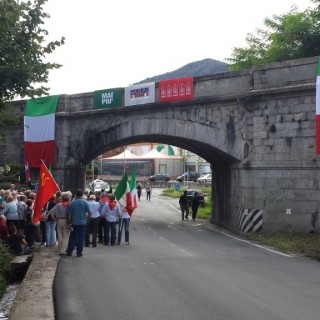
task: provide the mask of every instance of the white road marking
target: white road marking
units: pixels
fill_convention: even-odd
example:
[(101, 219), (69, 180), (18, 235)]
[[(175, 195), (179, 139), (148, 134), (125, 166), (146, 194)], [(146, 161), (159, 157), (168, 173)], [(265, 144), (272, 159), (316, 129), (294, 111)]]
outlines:
[(159, 239), (163, 240), (168, 242), (169, 245), (175, 248), (185, 255), (190, 257), (194, 256), (193, 255), (185, 250), (178, 247), (176, 245), (165, 238), (160, 236)]
[(294, 255), (287, 254), (261, 245), (255, 244), (247, 240), (242, 239), (235, 236), (233, 236), (224, 232), (219, 230), (214, 230), (217, 232), (233, 239), (259, 248), (280, 255), (290, 258), (294, 257)]

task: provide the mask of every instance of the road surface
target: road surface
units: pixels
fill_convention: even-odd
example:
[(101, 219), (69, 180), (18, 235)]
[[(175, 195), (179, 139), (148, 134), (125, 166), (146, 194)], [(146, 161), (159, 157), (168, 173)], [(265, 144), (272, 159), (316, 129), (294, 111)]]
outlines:
[(154, 189), (150, 202), (143, 196), (134, 212), (130, 227), (130, 245), (104, 246), (99, 244), (97, 248), (85, 248), (83, 257), (64, 257), (60, 260), (54, 286), (57, 320), (119, 319), (124, 320), (163, 320), (167, 319), (184, 320), (206, 319), (223, 320), (320, 320), (320, 266), (319, 262), (283, 254), (254, 245), (232, 236), (208, 227), (199, 220), (189, 220), (182, 221), (176, 200), (159, 196), (159, 190)]

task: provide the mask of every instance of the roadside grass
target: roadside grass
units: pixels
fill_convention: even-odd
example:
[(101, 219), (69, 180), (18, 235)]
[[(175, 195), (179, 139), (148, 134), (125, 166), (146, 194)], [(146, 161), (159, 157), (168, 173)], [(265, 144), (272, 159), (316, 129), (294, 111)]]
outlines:
[(320, 234), (318, 233), (287, 232), (268, 232), (270, 233), (252, 234), (248, 236), (248, 240), (252, 241), (275, 248), (283, 252), (291, 254), (295, 254), (299, 255), (320, 261)]
[[(285, 253), (298, 255), (313, 259), (320, 261), (320, 233), (285, 232), (265, 232), (257, 234), (251, 234), (247, 236), (247, 239), (253, 242), (271, 247)], [(211, 188), (200, 188), (205, 195), (205, 207), (199, 207), (197, 217), (201, 219), (210, 219), (212, 207), (211, 196)], [(167, 188), (163, 190), (162, 195), (178, 199), (183, 191), (182, 189), (178, 191), (173, 188)]]

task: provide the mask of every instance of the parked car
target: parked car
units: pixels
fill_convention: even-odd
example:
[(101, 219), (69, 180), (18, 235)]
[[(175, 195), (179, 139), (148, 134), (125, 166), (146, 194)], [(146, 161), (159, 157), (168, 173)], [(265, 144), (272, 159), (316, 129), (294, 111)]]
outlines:
[(160, 173), (158, 173), (149, 177), (149, 180), (153, 182), (158, 181), (169, 181), (170, 179), (170, 177), (166, 174)]
[(203, 183), (208, 182), (212, 182), (212, 174), (207, 174), (205, 175), (204, 175), (198, 178), (197, 181), (198, 182)]
[(198, 193), (199, 198), (199, 202), (202, 207), (206, 206), (205, 205), (205, 202), (204, 195), (202, 191), (203, 190), (197, 189), (188, 189), (187, 191), (187, 195), (189, 207), (191, 205), (191, 201), (194, 196), (195, 193)]
[(187, 172), (182, 175), (177, 177), (176, 180), (180, 182), (184, 181), (185, 180), (192, 181), (196, 181), (200, 176), (200, 174), (199, 173), (190, 171), (191, 172)]
[(98, 179), (91, 181), (89, 185), (90, 191), (94, 192), (98, 192), (102, 190), (103, 188), (107, 193), (110, 189), (110, 187), (108, 183), (102, 180)]

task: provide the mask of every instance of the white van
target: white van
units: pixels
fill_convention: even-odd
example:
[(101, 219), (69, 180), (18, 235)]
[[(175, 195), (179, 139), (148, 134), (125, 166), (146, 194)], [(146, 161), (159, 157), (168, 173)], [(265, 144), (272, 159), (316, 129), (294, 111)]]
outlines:
[(108, 183), (102, 180), (96, 179), (89, 183), (89, 185), (90, 191), (97, 192), (101, 191), (101, 189), (104, 189), (107, 193), (110, 189), (110, 187)]

